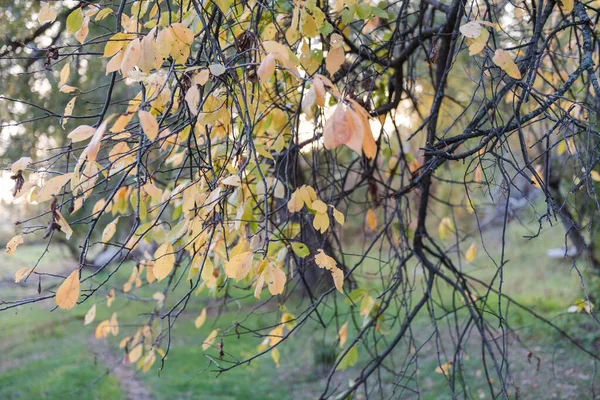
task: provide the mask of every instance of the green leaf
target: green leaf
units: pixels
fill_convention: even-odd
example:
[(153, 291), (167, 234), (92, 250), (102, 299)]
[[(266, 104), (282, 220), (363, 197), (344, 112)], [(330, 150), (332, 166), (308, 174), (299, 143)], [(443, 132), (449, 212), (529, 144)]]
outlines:
[(347, 25), (352, 22), (354, 17), (355, 7), (353, 6), (354, 7), (346, 8), (342, 13), (342, 23), (345, 25)]
[(355, 365), (358, 360), (358, 353), (357, 346), (353, 346), (346, 354), (338, 365), (337, 370), (344, 370), (354, 365)]
[(294, 252), (298, 257), (303, 258), (304, 258), (310, 254), (310, 250), (308, 248), (304, 243), (300, 242), (292, 242), (291, 246)]
[(69, 14), (66, 21), (66, 26), (68, 34), (72, 34), (76, 32), (81, 28), (83, 21), (84, 17), (82, 9), (78, 8)]
[(366, 19), (370, 17), (371, 15), (371, 10), (372, 8), (368, 2), (363, 2), (358, 6), (356, 11), (359, 18), (362, 19)]
[(320, 33), (324, 35), (325, 36), (327, 36), (332, 33), (334, 29), (332, 25), (329, 22), (325, 21), (320, 31)]
[(371, 10), (372, 14), (380, 18), (384, 19), (388, 19), (388, 13), (380, 8), (376, 7), (372, 7)]

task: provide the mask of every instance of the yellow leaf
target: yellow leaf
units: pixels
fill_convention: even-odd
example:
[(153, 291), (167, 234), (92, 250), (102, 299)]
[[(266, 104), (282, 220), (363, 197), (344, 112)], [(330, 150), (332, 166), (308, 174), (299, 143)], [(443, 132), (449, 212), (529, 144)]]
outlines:
[(515, 79), (521, 79), (521, 74), (516, 64), (513, 60), (509, 52), (501, 49), (497, 49), (492, 59), (494, 63), (504, 71), (511, 77)]
[(184, 25), (180, 23), (176, 23), (171, 25), (172, 33), (173, 31), (174, 35), (184, 43), (188, 45), (192, 44), (194, 40), (194, 35), (192, 31)]
[(70, 226), (62, 214), (57, 210), (55, 211), (58, 217), (57, 223), (60, 227), (62, 232), (65, 233), (66, 240), (70, 239), (71, 236), (73, 232), (72, 228)]
[(322, 213), (327, 213), (327, 206), (323, 201), (319, 200), (315, 200), (310, 204), (310, 208), (319, 213), (324, 214)]
[(600, 173), (594, 170), (590, 171), (590, 176), (592, 180), (596, 182), (600, 182)]
[(22, 157), (17, 161), (12, 164), (11, 169), (12, 174), (15, 175), (20, 171), (23, 171), (31, 164), (32, 160), (30, 157)]
[(348, 330), (347, 332), (348, 322), (345, 322), (340, 329), (338, 335), (338, 337), (340, 348), (343, 348), (347, 340)]
[(109, 7), (106, 7), (98, 12), (95, 17), (95, 21), (100, 21), (104, 19), (109, 15), (111, 14), (113, 10)]
[(81, 44), (84, 44), (85, 40), (87, 37), (89, 33), (89, 20), (91, 20), (87, 17), (84, 19), (82, 24), (78, 31), (75, 33), (75, 37), (77, 41)]
[(268, 54), (263, 60), (260, 65), (257, 71), (257, 74), (261, 81), (266, 82), (272, 77), (275, 72), (276, 65), (275, 58), (273, 54)]
[(284, 271), (280, 269), (275, 267), (271, 267), (270, 272), (266, 278), (269, 290), (272, 295), (277, 295), (283, 293), (286, 281), (286, 276)]
[(152, 366), (155, 362), (156, 358), (154, 350), (151, 350), (146, 356), (143, 360), (141, 368), (144, 373), (148, 371)]
[(574, 7), (574, 0), (559, 0), (561, 9), (566, 13), (569, 14), (573, 11)]
[(377, 228), (378, 223), (377, 221), (377, 217), (375, 213), (371, 208), (367, 212), (365, 221), (367, 226), (370, 230), (375, 231)]
[(117, 312), (113, 313), (109, 322), (110, 330), (110, 331), (114, 337), (115, 336), (118, 335), (119, 331), (119, 327), (117, 317)]
[(341, 293), (343, 293), (343, 287), (344, 275), (342, 269), (338, 268), (335, 268), (331, 270), (332, 276), (336, 289)]
[(330, 224), (328, 215), (325, 213), (316, 213), (313, 220), (313, 226), (314, 228), (322, 233), (326, 232)]
[(252, 265), (253, 257), (253, 252), (243, 252), (232, 257), (225, 265), (225, 272), (228, 278), (234, 278), (238, 281), (245, 278), (248, 274)]
[(207, 69), (202, 69), (195, 77), (194, 76), (193, 83), (203, 86), (207, 83), (210, 76), (210, 71)]
[(120, 216), (117, 216), (113, 221), (106, 225), (106, 226), (103, 232), (102, 237), (103, 246), (110, 241), (116, 232), (117, 228), (117, 224), (119, 220)]
[(328, 270), (333, 270), (337, 268), (337, 264), (335, 260), (327, 255), (326, 255), (322, 249), (318, 249), (317, 255), (315, 257), (315, 262), (320, 268), (324, 268)]
[(68, 85), (64, 85), (60, 87), (59, 91), (62, 93), (71, 93), (77, 91), (78, 89), (79, 88)]
[(196, 318), (194, 323), (196, 328), (200, 328), (205, 322), (207, 313), (206, 312), (206, 308), (203, 308), (199, 316)]
[(40, 190), (37, 195), (36, 202), (41, 203), (46, 201), (51, 200), (53, 195), (58, 195), (63, 186), (71, 180), (73, 173), (69, 173), (57, 176), (47, 181)]
[(481, 34), (476, 38), (469, 41), (469, 55), (472, 56), (481, 53), (485, 47), (489, 38), (489, 33), (486, 29), (482, 29)]
[(15, 283), (19, 283), (24, 279), (25, 279), (30, 275), (33, 270), (33, 269), (25, 267), (16, 271), (15, 276)]
[(472, 243), (465, 254), (465, 258), (467, 262), (467, 263), (471, 263), (475, 258), (477, 253), (477, 248), (475, 243)]
[(280, 364), (280, 353), (278, 349), (277, 348), (273, 348), (271, 351), (271, 356), (275, 363), (277, 368), (279, 368)]
[(65, 85), (69, 77), (70, 71), (70, 64), (68, 63), (66, 63), (61, 70), (60, 73), (59, 77), (60, 77), (59, 83), (59, 87)]
[(12, 238), (9, 241), (6, 246), (6, 250), (7, 254), (11, 256), (14, 255), (19, 245), (23, 243), (24, 241), (23, 236), (21, 235), (17, 235)]
[(65, 107), (65, 109), (63, 115), (61, 126), (64, 128), (69, 119), (69, 118), (72, 114), (77, 97), (75, 96), (69, 101)]
[(96, 304), (94, 304), (88, 311), (85, 316), (84, 319), (84, 325), (87, 325), (93, 322), (95, 318), (96, 314)]
[(111, 289), (107, 295), (106, 298), (107, 303), (107, 307), (110, 307), (115, 298), (115, 290), (113, 289)]
[(110, 333), (111, 329), (110, 328), (110, 321), (108, 320), (104, 320), (96, 327), (95, 334), (95, 338), (98, 339), (107, 337)]
[(79, 270), (75, 269), (63, 282), (59, 287), (56, 292), (55, 300), (57, 305), (61, 308), (68, 310), (72, 308), (76, 305), (79, 296), (80, 290)]
[(223, 180), (222, 182), (225, 186), (226, 185), (237, 187), (241, 186), (241, 180), (239, 176), (237, 175), (231, 175)]
[(202, 345), (202, 349), (205, 351), (210, 348), (213, 344), (216, 338), (218, 331), (218, 329), (214, 329), (205, 340)]
[(91, 126), (85, 125), (81, 125), (70, 132), (67, 136), (73, 143), (83, 141), (93, 136), (96, 130), (96, 129)]
[(142, 344), (138, 344), (130, 351), (128, 355), (129, 361), (130, 363), (134, 363), (138, 361), (141, 357), (143, 352), (143, 346)]
[(448, 237), (450, 233), (454, 232), (454, 224), (452, 220), (448, 217), (443, 217), (438, 227), (438, 231), (440, 239), (444, 240)]
[(175, 260), (175, 256), (173, 253), (173, 246), (169, 243), (164, 243), (158, 248), (154, 254), (154, 258), (156, 259), (153, 271), (154, 275), (159, 282), (170, 274), (174, 266)]
[(300, 211), (304, 205), (304, 202), (299, 192), (299, 188), (290, 196), (290, 200), (289, 200), (287, 205), (290, 212), (293, 213)]
[(115, 55), (121, 50), (132, 40), (137, 36), (132, 33), (119, 32), (112, 36), (107, 43), (104, 49), (103, 57), (107, 58)]
[(128, 76), (129, 72), (135, 67), (140, 59), (142, 50), (141, 43), (142, 42), (137, 38), (128, 43), (124, 50), (123, 58), (121, 64), (120, 69), (123, 76)]
[(197, 85), (192, 85), (188, 90), (185, 97), (186, 104), (189, 106), (190, 112), (194, 115), (198, 115), (198, 111), (200, 100), (200, 93), (199, 89)]
[(137, 112), (143, 130), (147, 137), (152, 141), (154, 141), (158, 135), (158, 123), (155, 117), (148, 111), (141, 110)]
[(445, 375), (449, 373), (451, 369), (452, 365), (452, 362), (446, 362), (440, 366), (436, 367), (435, 372), (437, 373), (441, 373)]
[(342, 47), (332, 48), (328, 53), (326, 57), (326, 68), (329, 73), (333, 76), (341, 67), (344, 63), (345, 59), (344, 51)]
[(333, 214), (334, 218), (340, 225), (344, 225), (345, 221), (345, 217), (343, 213), (338, 210), (334, 207), (333, 208)]
[(55, 21), (57, 16), (57, 12), (55, 10), (50, 7), (50, 2), (43, 2), (38, 18), (38, 19), (41, 24), (50, 23)]

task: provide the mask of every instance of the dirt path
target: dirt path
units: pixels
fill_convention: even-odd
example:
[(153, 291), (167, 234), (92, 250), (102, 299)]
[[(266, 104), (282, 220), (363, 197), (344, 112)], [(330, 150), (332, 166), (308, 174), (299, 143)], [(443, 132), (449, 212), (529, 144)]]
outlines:
[(150, 393), (145, 385), (136, 375), (133, 367), (122, 363), (122, 358), (114, 354), (110, 348), (107, 339), (96, 339), (93, 333), (88, 340), (88, 346), (90, 350), (94, 355), (97, 361), (105, 364), (111, 374), (114, 374), (120, 385), (128, 400), (152, 400)]

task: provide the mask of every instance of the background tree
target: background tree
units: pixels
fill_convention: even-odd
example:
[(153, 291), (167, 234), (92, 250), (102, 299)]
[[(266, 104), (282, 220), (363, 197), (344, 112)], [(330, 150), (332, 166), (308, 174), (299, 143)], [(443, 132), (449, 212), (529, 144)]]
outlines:
[[(507, 339), (516, 334), (508, 318), (508, 308), (519, 307), (539, 318), (595, 361), (599, 356), (561, 328), (503, 293), (503, 269), (508, 260), (504, 234), (509, 220), (524, 213), (513, 206), (527, 209), (538, 230), (561, 220), (574, 268), (589, 261), (596, 266), (598, 154), (598, 45), (596, 39), (597, 1), (405, 1), (359, 2), (187, 0), (124, 0), (103, 3), (15, 1), (1, 11), (8, 25), (0, 50), (2, 132), (9, 136), (3, 158), (11, 161), (15, 195), (39, 206), (39, 215), (17, 223), (18, 234), (6, 246), (11, 254), (20, 243), (43, 236), (49, 244), (65, 238), (77, 254), (80, 267), (68, 273), (59, 288), (43, 286), (49, 275), (35, 266), (17, 270), (16, 282), (39, 278), (40, 296), (1, 303), (0, 311), (54, 298), (59, 308), (91, 307), (85, 322), (93, 321), (97, 307), (109, 306), (116, 294), (147, 302), (134, 293), (144, 285), (156, 290), (147, 313), (120, 330), (118, 314), (96, 324), (96, 336), (121, 335), (124, 358), (146, 372), (158, 358), (167, 369), (172, 328), (202, 290), (223, 304), (256, 297), (243, 319), (214, 329), (202, 345), (215, 371), (226, 372), (269, 352), (279, 365), (279, 347), (303, 328), (336, 337), (342, 349), (331, 368), (322, 396), (389, 395), (380, 374), (391, 374), (397, 392), (419, 392), (418, 355), (423, 342), (438, 345), (439, 372), (445, 375), (451, 396), (472, 397), (464, 369), (465, 348), (477, 345), (492, 397), (508, 398), (513, 391)], [(466, 267), (479, 253), (498, 269), (492, 279), (481, 281)], [(248, 357), (228, 352), (228, 343), (240, 337), (257, 338), (257, 353)], [(486, 246), (483, 230), (491, 223), (503, 226), (497, 248)], [(336, 373), (358, 363), (364, 366), (348, 385), (336, 382)], [(582, 274), (582, 306), (594, 321), (593, 296), (586, 288)], [(415, 331), (417, 317), (427, 313), (431, 335), (425, 339)], [(88, 269), (90, 254), (113, 248), (96, 269)], [(124, 285), (114, 277), (125, 268), (132, 275)], [(275, 308), (268, 323), (256, 313)], [(200, 327), (208, 317), (204, 309), (195, 322)]]

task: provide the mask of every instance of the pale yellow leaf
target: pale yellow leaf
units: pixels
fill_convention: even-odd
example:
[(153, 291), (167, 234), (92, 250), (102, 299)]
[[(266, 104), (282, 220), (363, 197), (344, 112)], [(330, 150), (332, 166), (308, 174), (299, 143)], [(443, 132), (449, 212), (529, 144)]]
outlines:
[(340, 348), (344, 348), (344, 346), (347, 340), (348, 330), (347, 331), (348, 326), (348, 322), (345, 322), (340, 329), (338, 333), (338, 337), (339, 343)]
[(66, 185), (71, 179), (74, 173), (68, 173), (66, 174), (57, 176), (47, 181), (38, 192), (36, 200), (39, 204), (40, 203), (51, 200), (53, 195), (58, 195), (65, 184)]
[(218, 329), (214, 329), (204, 341), (202, 345), (202, 349), (205, 351), (210, 348), (213, 344), (216, 338), (218, 331)]
[(80, 290), (79, 270), (75, 269), (62, 283), (59, 287), (56, 292), (55, 300), (57, 305), (61, 308), (68, 310), (72, 308), (76, 305), (79, 296)]
[(69, 119), (69, 118), (72, 114), (75, 104), (77, 97), (78, 96), (75, 96), (69, 101), (65, 107), (62, 120), (61, 126), (64, 128)]
[(25, 267), (24, 268), (20, 268), (20, 269), (16, 271), (15, 276), (15, 283), (19, 283), (30, 275), (33, 270), (33, 269)]
[(14, 255), (17, 250), (18, 246), (24, 242), (23, 236), (21, 235), (16, 235), (10, 239), (6, 246), (6, 250), (7, 254), (11, 256)]
[(205, 322), (207, 313), (206, 312), (206, 308), (203, 308), (199, 316), (196, 318), (194, 323), (196, 328), (200, 328)]
[(50, 2), (43, 2), (40, 11), (38, 18), (38, 19), (41, 24), (50, 23), (55, 21), (57, 16), (57, 12), (52, 8), (51, 7)]
[(465, 254), (465, 258), (467, 263), (471, 263), (475, 258), (477, 253), (477, 247), (475, 243), (472, 243), (468, 249)]
[(84, 325), (87, 325), (93, 322), (95, 318), (96, 314), (96, 304), (94, 304), (88, 311), (85, 316), (84, 319)]
[(12, 164), (11, 169), (12, 174), (15, 175), (20, 171), (23, 171), (31, 164), (32, 160), (30, 157), (21, 157), (20, 159)]
[(73, 143), (78, 142), (86, 140), (91, 137), (92, 137), (96, 130), (96, 129), (91, 126), (85, 125), (81, 125), (70, 132), (67, 136)]
[(370, 208), (367, 212), (365, 222), (367, 226), (370, 230), (374, 231), (376, 230), (378, 225), (376, 213), (371, 209)]
[(66, 84), (70, 74), (70, 64), (67, 62), (63, 67), (60, 72), (59, 79), (59, 87), (60, 87)]
[(514, 62), (510, 53), (506, 51), (501, 49), (497, 49), (492, 59), (495, 64), (499, 67), (511, 77), (515, 79), (521, 79), (521, 74), (515, 62)]
[(160, 281), (165, 278), (170, 274), (174, 267), (175, 261), (175, 257), (173, 248), (170, 243), (164, 243), (158, 248), (154, 254), (154, 258), (156, 259), (155, 264), (153, 269), (153, 273), (157, 280)]
[(275, 72), (276, 65), (275, 58), (273, 54), (268, 54), (263, 60), (260, 65), (257, 71), (257, 74), (261, 81), (266, 82), (272, 77)]
[(138, 110), (138, 115), (142, 128), (147, 137), (152, 141), (154, 141), (158, 135), (158, 131), (159, 127), (156, 119), (150, 112), (142, 110)]
[(253, 252), (244, 252), (231, 257), (230, 259), (225, 265), (225, 271), (226, 275), (230, 278), (234, 278), (238, 281), (245, 278), (248, 274), (252, 265), (253, 257)]
[(102, 235), (102, 239), (103, 245), (104, 245), (110, 241), (116, 232), (117, 228), (117, 225), (120, 217), (118, 215), (113, 221), (106, 225), (105, 229), (103, 231)]

